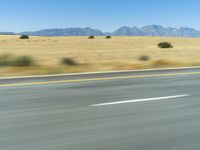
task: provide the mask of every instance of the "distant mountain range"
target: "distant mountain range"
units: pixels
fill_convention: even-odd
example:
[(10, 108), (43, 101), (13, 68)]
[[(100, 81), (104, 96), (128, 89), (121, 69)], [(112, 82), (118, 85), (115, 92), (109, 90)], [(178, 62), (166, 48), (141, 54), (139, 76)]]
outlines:
[(54, 29), (46, 29), (38, 31), (24, 32), (19, 33), (7, 32), (0, 32), (0, 34), (6, 35), (5, 34), (11, 35), (16, 34), (20, 35), (23, 34), (35, 36), (88, 36), (92, 35), (97, 36), (103, 36), (107, 35), (118, 36), (162, 36), (181, 37), (200, 37), (200, 31), (197, 30), (193, 28), (189, 28), (185, 27), (177, 28), (168, 27), (166, 28), (162, 26), (158, 25), (149, 25), (141, 28), (135, 27), (127, 27), (125, 26), (120, 28), (113, 32), (109, 33), (105, 33), (99, 30), (90, 28), (74, 28), (58, 29), (60, 28)]
[(112, 33), (111, 34), (111, 35), (116, 36), (163, 36), (180, 37), (200, 37), (200, 31), (196, 30), (197, 29), (183, 27), (179, 28), (170, 28), (172, 27), (165, 28), (161, 26), (157, 25), (149, 25), (141, 28), (133, 27), (122, 27)]
[(17, 33), (11, 32), (0, 32), (0, 35), (15, 35)]
[(61, 29), (57, 28), (59, 29), (46, 29), (38, 31), (32, 32), (23, 32), (19, 34), (23, 34), (35, 36), (88, 36), (92, 35), (97, 36), (103, 36), (105, 35), (102, 31), (90, 28), (71, 28)]

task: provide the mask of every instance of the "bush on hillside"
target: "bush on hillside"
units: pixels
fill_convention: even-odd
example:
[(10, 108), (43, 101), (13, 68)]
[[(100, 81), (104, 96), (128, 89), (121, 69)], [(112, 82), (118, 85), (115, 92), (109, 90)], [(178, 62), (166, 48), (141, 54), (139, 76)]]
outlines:
[(61, 65), (74, 66), (79, 64), (72, 58), (62, 58), (61, 63), (63, 64)]
[(28, 66), (32, 66), (34, 63), (33, 59), (31, 58), (33, 57), (27, 56), (20, 56), (18, 57), (17, 57), (13, 60), (12, 65), (15, 66), (23, 67)]
[(17, 57), (7, 54), (3, 54), (5, 55), (1, 55), (0, 58), (0, 65), (1, 67), (10, 66), (20, 66), (18, 67), (25, 66), (30, 66), (34, 64), (34, 63), (33, 59), (29, 56), (21, 56)]
[(163, 43), (159, 43), (158, 46), (160, 48), (173, 48), (172, 44), (168, 42), (161, 42)]
[(94, 39), (96, 37), (92, 35), (87, 38), (91, 39)]
[(20, 39), (29, 39), (29, 36), (27, 35), (22, 35), (21, 34)]
[(106, 39), (109, 39), (113, 38), (109, 35), (110, 36), (106, 36)]
[(143, 55), (138, 58), (140, 61), (149, 61), (150, 59), (150, 57), (146, 55)]

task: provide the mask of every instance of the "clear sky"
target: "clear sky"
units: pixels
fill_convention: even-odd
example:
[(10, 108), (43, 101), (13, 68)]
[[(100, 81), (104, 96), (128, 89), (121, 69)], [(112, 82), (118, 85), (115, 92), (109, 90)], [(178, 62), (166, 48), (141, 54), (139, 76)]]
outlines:
[(193, 27), (200, 30), (200, 0), (0, 0), (0, 31), (16, 31), (14, 32), (37, 30), (47, 28), (56, 28), (79, 27), (89, 27), (96, 28), (100, 29), (105, 32), (112, 31), (122, 26), (136, 26), (140, 27), (144, 25), (155, 24), (166, 26), (178, 27), (182, 26), (187, 27)]

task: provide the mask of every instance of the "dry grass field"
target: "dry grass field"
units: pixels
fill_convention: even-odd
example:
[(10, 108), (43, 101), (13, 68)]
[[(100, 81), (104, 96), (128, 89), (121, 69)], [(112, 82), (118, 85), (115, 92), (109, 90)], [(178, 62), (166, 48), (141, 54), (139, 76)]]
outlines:
[[(0, 38), (0, 55), (7, 54), (18, 56), (26, 55), (31, 56), (34, 60), (36, 65), (31, 67), (0, 67), (0, 76), (43, 74), (68, 73), (75, 72), (107, 71), (116, 70), (126, 70), (150, 68), (170, 67), (185, 66), (195, 66), (200, 65), (200, 38), (179, 38), (157, 37), (113, 37), (110, 39), (105, 39), (105, 37), (97, 37), (94, 39), (89, 39), (86, 37), (30, 37), (30, 39), (26, 40), (19, 39), (19, 36), (2, 36)], [(79, 64), (72, 66), (65, 66), (61, 64), (62, 58), (72, 58)], [(157, 47), (157, 43), (166, 41), (172, 43), (175, 48), (165, 49), (161, 49)], [(144, 55), (150, 56), (150, 60), (144, 61), (138, 59)]]

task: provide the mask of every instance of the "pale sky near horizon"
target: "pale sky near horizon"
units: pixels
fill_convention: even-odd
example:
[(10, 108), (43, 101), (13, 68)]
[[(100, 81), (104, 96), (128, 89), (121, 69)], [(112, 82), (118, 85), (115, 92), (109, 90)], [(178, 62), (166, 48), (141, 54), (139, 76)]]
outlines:
[(200, 30), (200, 10), (199, 8), (200, 4), (200, 0), (0, 0), (0, 31), (11, 31), (16, 32), (37, 30), (49, 28), (57, 28), (80, 27), (90, 27), (94, 28), (99, 29), (105, 32), (111, 32), (118, 28), (122, 26), (134, 26), (141, 27), (145, 25), (149, 25), (153, 24), (162, 25), (165, 27), (171, 26), (172, 27), (192, 27)]

